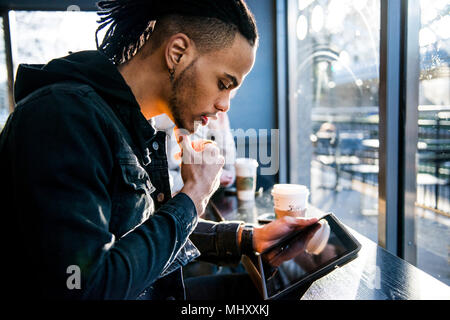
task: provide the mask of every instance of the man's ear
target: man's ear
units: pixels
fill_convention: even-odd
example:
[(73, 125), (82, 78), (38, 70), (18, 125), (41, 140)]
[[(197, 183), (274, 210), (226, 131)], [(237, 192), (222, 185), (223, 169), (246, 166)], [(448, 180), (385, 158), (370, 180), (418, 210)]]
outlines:
[(182, 33), (178, 33), (170, 37), (166, 45), (165, 56), (166, 63), (169, 70), (176, 70), (179, 65), (185, 64), (189, 64), (192, 59), (195, 50), (194, 45), (191, 39), (186, 35)]

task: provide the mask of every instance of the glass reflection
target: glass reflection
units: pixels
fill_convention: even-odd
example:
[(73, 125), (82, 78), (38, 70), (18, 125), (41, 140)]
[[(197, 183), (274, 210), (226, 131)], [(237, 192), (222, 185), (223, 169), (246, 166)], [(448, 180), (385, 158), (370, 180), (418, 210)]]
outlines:
[(290, 82), (291, 93), (290, 107), (291, 165), (290, 176), (291, 182), (309, 186), (311, 193), (311, 204), (324, 211), (333, 211), (344, 223), (377, 242), (378, 148), (374, 141), (378, 141), (379, 36), (380, 32), (380, 0), (317, 0), (315, 1), (291, 1), (289, 9), (297, 13), (292, 22), (297, 24), (293, 40), (295, 44), (290, 47)]
[(417, 163), (417, 191), (416, 214), (417, 266), (445, 283), (450, 285), (450, 262), (449, 258), (450, 228), (450, 84), (450, 1), (441, 0), (425, 1), (421, 0), (421, 26), (419, 35), (420, 57), (419, 104)]

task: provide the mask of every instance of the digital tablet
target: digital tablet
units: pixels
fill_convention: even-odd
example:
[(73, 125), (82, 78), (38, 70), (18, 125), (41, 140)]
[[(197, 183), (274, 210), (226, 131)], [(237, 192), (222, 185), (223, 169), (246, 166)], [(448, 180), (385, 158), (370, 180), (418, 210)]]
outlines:
[(305, 283), (309, 283), (321, 277), (356, 257), (361, 245), (346, 229), (332, 213), (328, 213), (316, 223), (291, 234), (263, 252), (252, 257), (243, 256), (243, 264), (264, 299), (278, 299)]

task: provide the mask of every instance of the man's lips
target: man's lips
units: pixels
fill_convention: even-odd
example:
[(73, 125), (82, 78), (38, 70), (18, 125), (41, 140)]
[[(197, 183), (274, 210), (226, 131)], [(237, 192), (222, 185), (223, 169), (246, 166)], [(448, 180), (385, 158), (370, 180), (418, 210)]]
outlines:
[(202, 122), (202, 125), (204, 125), (208, 124), (209, 120), (216, 120), (218, 119), (217, 114), (210, 114), (212, 115), (205, 114), (200, 117)]

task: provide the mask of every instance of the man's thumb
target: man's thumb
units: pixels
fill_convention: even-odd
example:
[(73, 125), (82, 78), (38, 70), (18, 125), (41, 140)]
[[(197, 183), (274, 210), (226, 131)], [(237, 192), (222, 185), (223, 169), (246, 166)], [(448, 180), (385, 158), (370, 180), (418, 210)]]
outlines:
[(183, 157), (186, 153), (188, 154), (192, 154), (195, 152), (192, 146), (191, 140), (189, 136), (187, 135), (180, 135), (178, 139), (179, 139), (179, 141)]

